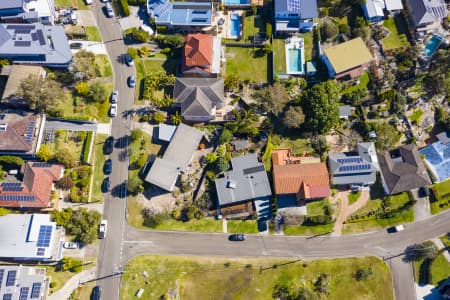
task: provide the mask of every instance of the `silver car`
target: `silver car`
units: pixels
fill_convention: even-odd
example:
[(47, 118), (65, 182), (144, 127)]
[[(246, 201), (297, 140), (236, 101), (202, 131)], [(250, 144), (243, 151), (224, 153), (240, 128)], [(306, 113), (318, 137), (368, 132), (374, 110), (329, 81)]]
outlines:
[(112, 92), (111, 97), (111, 103), (117, 103), (118, 101), (118, 96), (119, 94), (117, 90), (116, 90)]
[(108, 17), (113, 18), (114, 16), (114, 12), (112, 8), (112, 6), (108, 1), (105, 6), (106, 12)]

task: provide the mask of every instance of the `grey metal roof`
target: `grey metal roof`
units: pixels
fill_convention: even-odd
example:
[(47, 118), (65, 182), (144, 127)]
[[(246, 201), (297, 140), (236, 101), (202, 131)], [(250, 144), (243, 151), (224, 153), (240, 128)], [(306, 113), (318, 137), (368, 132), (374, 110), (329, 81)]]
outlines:
[(0, 1), (0, 9), (6, 9), (19, 8), (23, 7), (23, 4), (24, 0), (4, 0)]
[(351, 116), (352, 112), (352, 107), (348, 105), (343, 105), (345, 106), (339, 106), (339, 117), (347, 117)]
[(167, 149), (164, 154), (162, 159), (158, 158), (155, 160), (149, 172), (146, 177), (146, 181), (156, 185), (168, 191), (172, 191), (174, 187), (179, 174), (187, 168), (203, 136), (203, 132), (189, 126), (180, 123)]
[(333, 184), (340, 185), (355, 184), (359, 183), (368, 184), (373, 184), (376, 180), (376, 173), (379, 168), (374, 143), (370, 142), (358, 144), (358, 152), (346, 152), (342, 153), (336, 152), (329, 153), (328, 163), (332, 177)]
[(254, 200), (260, 198), (264, 198), (272, 195), (270, 186), (266, 171), (263, 164), (259, 162), (257, 156), (253, 153), (231, 159), (232, 170), (225, 173), (224, 177), (216, 179), (215, 183), (218, 197), (218, 201), (220, 206), (236, 203), (248, 200)]
[(445, 2), (442, 0), (408, 0), (409, 4), (411, 8), (410, 10), (412, 14), (413, 19), (416, 26), (422, 26), (436, 21), (445, 17), (447, 13), (446, 11)]
[[(46, 269), (42, 267), (42, 268), (31, 267), (19, 265), (20, 266), (8, 265), (0, 265), (0, 272), (3, 272), (3, 279), (0, 283), (0, 299), (7, 299), (6, 295), (11, 294), (11, 299), (20, 299), (20, 292), (22, 288), (28, 288), (28, 297), (25, 299), (46, 299), (47, 294), (46, 281)], [(8, 274), (10, 272), (15, 272), (16, 274), (14, 282), (12, 285), (6, 285)]]
[(199, 78), (177, 77), (174, 86), (173, 96), (177, 104), (181, 105), (181, 112), (182, 116), (209, 116), (213, 107), (220, 108), (224, 107), (224, 78)]
[(395, 194), (424, 186), (430, 185), (431, 181), (423, 163), (418, 153), (417, 147), (414, 145), (406, 145), (392, 151), (388, 151), (378, 154), (378, 158), (383, 179), (385, 184), (388, 189), (390, 194)]
[[(55, 257), (54, 250), (59, 248), (59, 240), (56, 236), (56, 223), (50, 221), (50, 215), (46, 214), (35, 214), (31, 215), (21, 214), (12, 214), (0, 217), (0, 257), (5, 258), (39, 260), (48, 259)], [(51, 242), (49, 247), (37, 247), (37, 240), (41, 224), (53, 227)], [(43, 255), (37, 256), (37, 248), (45, 248)]]
[(0, 57), (11, 59), (16, 63), (30, 63), (48, 66), (57, 66), (66, 67), (72, 60), (72, 56), (67, 37), (62, 26), (46, 26), (38, 23), (32, 24), (0, 24)]

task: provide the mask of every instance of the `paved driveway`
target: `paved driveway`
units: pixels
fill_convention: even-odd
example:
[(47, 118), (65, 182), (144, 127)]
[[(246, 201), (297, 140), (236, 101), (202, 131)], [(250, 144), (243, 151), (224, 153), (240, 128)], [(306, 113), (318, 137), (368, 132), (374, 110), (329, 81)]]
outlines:
[(72, 54), (74, 54), (81, 50), (82, 49), (88, 51), (92, 52), (97, 55), (98, 54), (103, 54), (107, 55), (108, 54), (105, 46), (102, 42), (86, 41), (75, 40), (71, 40), (70, 39), (69, 44), (73, 42), (80, 43), (83, 45), (81, 49), (74, 49), (71, 50)]
[(430, 205), (428, 197), (419, 197), (418, 193), (418, 189), (416, 189), (411, 191), (413, 197), (416, 201), (415, 205), (414, 206), (414, 214), (415, 220), (419, 221), (422, 220), (429, 218), (431, 216), (430, 209)]

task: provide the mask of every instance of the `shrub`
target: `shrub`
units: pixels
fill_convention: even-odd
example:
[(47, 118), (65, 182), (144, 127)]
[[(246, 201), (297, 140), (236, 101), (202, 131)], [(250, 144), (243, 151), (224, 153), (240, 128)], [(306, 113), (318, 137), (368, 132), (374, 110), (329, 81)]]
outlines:
[(42, 144), (37, 153), (37, 157), (42, 160), (46, 162), (50, 160), (53, 155), (50, 149), (46, 144)]
[(6, 170), (16, 169), (20, 169), (24, 163), (23, 159), (19, 157), (13, 156), (0, 156), (0, 165)]
[(359, 268), (355, 274), (355, 279), (358, 281), (364, 280), (369, 278), (369, 277), (373, 275), (373, 272), (371, 268), (369, 267), (367, 268)]
[(156, 112), (154, 113), (152, 118), (155, 123), (159, 124), (165, 122), (166, 117), (163, 113), (159, 112)]
[(64, 271), (68, 271), (77, 273), (81, 271), (82, 269), (82, 261), (80, 260), (69, 257), (63, 257), (61, 264), (62, 264), (62, 270)]
[(51, 281), (49, 285), (49, 287), (53, 289), (54, 288), (57, 286), (57, 282), (55, 281)]
[(163, 49), (160, 51), (160, 53), (165, 54), (169, 54), (171, 51), (171, 49), (167, 47)]
[(269, 39), (272, 35), (272, 24), (269, 22), (267, 22), (266, 25), (266, 34), (268, 38), (269, 36)]
[(168, 213), (158, 213), (156, 212), (152, 209), (148, 208), (144, 208), (142, 211), (142, 215), (144, 219), (143, 224), (145, 226), (151, 227), (153, 228), (162, 223), (170, 219), (170, 217)]
[(138, 51), (137, 49), (133, 47), (129, 47), (127, 51), (127, 53), (130, 57), (134, 59), (138, 57)]
[(127, 0), (120, 0), (120, 4), (121, 8), (122, 11), (124, 16), (126, 17), (130, 15), (130, 10)]
[(91, 145), (93, 136), (93, 132), (92, 131), (88, 131), (87, 134), (83, 149), (83, 162), (85, 163), (89, 163), (88, 158), (89, 158), (89, 154), (91, 149)]
[(65, 175), (58, 183), (58, 187), (59, 187), (64, 190), (67, 190), (73, 187), (74, 183), (72, 179), (69, 175)]
[(349, 29), (347, 24), (343, 23), (341, 23), (341, 25), (340, 23), (338, 27), (339, 29), (339, 33), (347, 33)]

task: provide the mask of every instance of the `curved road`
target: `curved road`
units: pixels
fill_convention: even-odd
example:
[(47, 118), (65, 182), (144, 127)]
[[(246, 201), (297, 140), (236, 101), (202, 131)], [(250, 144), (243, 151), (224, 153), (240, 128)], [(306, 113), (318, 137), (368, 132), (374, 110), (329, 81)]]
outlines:
[[(300, 237), (249, 235), (245, 242), (228, 242), (226, 234), (218, 233), (170, 232), (139, 230), (131, 227), (125, 223), (126, 202), (124, 194), (119, 191), (113, 195), (107, 194), (105, 198), (104, 218), (108, 220), (108, 230), (107, 237), (101, 244), (98, 266), (98, 278), (104, 278), (98, 281), (102, 288), (102, 298), (112, 300), (119, 299), (120, 276), (114, 274), (122, 269), (127, 262), (135, 256), (142, 254), (205, 255), (236, 257), (278, 257), (323, 258), (371, 255), (381, 256), (390, 263), (393, 274), (396, 299), (415, 299), (411, 268), (401, 261), (401, 254), (408, 245), (441, 236), (450, 231), (450, 210), (425, 220), (406, 225), (404, 231), (393, 234), (382, 231), (336, 237), (327, 236), (313, 237)], [(119, 113), (133, 106), (134, 90), (127, 87), (126, 78), (134, 72), (134, 68), (128, 67), (120, 62), (120, 56), (128, 50), (123, 41), (120, 26), (116, 18), (105, 18), (102, 4), (98, 1), (94, 1), (92, 8), (113, 67), (115, 89), (119, 91)], [(126, 182), (128, 171), (128, 160), (119, 160), (119, 155), (128, 145), (118, 142), (112, 156), (114, 165), (111, 177), (113, 189)], [(129, 133), (130, 121), (119, 114), (112, 122), (112, 135), (118, 140)]]

